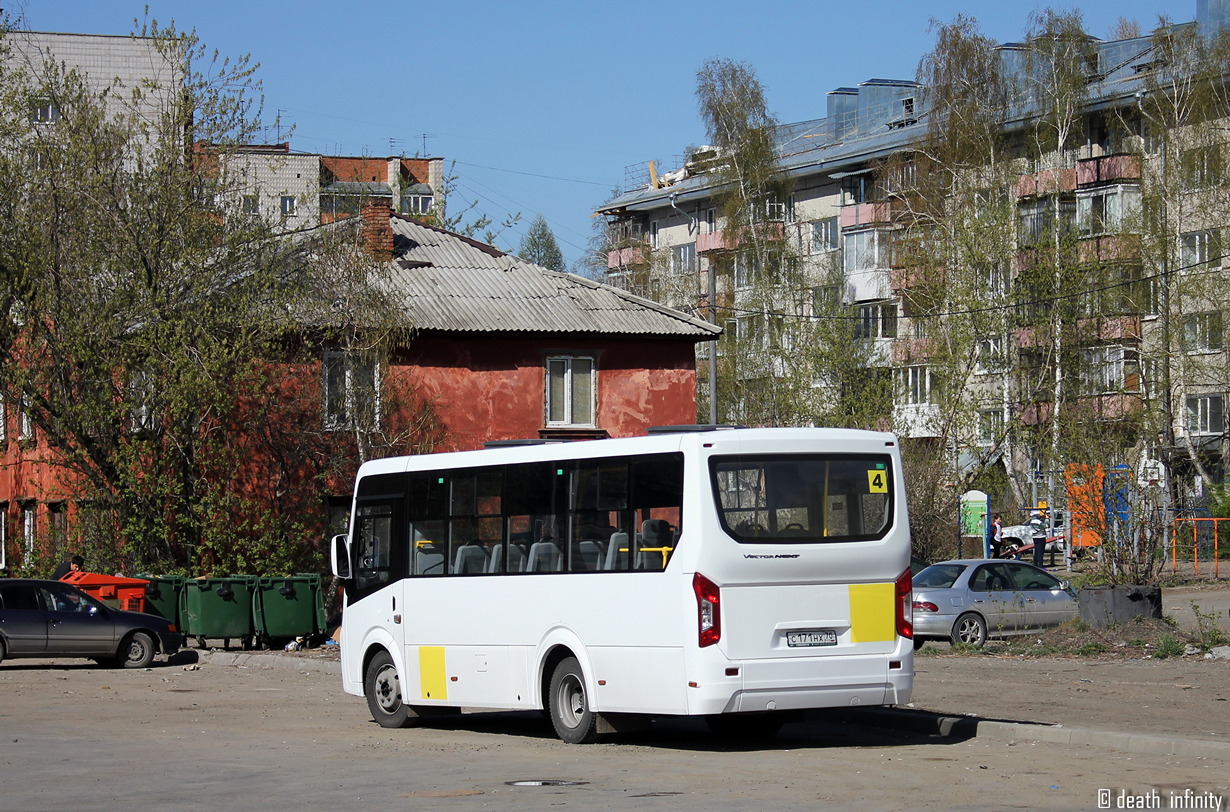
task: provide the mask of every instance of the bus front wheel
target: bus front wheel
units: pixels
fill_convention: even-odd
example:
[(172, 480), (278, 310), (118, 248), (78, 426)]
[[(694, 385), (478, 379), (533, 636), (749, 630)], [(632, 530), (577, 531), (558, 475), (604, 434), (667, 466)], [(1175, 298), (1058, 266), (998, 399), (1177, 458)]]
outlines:
[(553, 672), (548, 695), (548, 710), (555, 730), (559, 738), (566, 742), (576, 744), (591, 743), (597, 740), (597, 716), (590, 710), (582, 671), (576, 658), (568, 657), (560, 662)]
[(365, 693), (371, 714), (374, 720), (384, 727), (389, 728), (407, 727), (417, 722), (417, 714), (403, 702), (398, 671), (389, 653), (382, 650), (373, 657), (366, 670), (365, 677)]

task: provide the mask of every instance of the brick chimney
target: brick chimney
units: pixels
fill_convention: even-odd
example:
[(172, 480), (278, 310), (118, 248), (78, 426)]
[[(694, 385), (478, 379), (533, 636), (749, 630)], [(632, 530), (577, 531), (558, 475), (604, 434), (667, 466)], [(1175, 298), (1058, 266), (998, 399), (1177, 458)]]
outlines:
[(364, 250), (377, 261), (388, 261), (392, 259), (394, 242), (391, 220), (392, 216), (391, 206), (383, 200), (369, 200), (361, 206), (361, 239)]

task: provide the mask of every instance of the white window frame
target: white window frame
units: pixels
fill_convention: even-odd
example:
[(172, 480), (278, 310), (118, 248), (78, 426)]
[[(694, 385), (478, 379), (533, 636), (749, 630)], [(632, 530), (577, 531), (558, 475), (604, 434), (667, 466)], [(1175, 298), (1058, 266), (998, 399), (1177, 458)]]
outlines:
[(1006, 367), (1005, 342), (1003, 335), (985, 336), (978, 341), (974, 373), (980, 375), (985, 375), (1003, 372)]
[(858, 338), (896, 338), (899, 333), (899, 310), (896, 302), (877, 302), (859, 305), (859, 317), (855, 324), (855, 333)]
[[(326, 350), (322, 357), (322, 409), (325, 428), (329, 430), (345, 430), (358, 429), (371, 431), (379, 428), (381, 412), (382, 372), (381, 365), (373, 354), (341, 350)], [(370, 396), (372, 409), (370, 416), (365, 416), (365, 424), (356, 424), (358, 401), (356, 395), (359, 373), (370, 371), (371, 390)], [(335, 375), (340, 364), (342, 375), (340, 381), (342, 389), (339, 399), (335, 393)]]
[(50, 100), (41, 100), (32, 107), (30, 121), (37, 125), (49, 125), (58, 122), (62, 116), (61, 112), (56, 103)]
[(1180, 261), (1181, 269), (1196, 269), (1218, 259), (1216, 251), (1217, 241), (1217, 233), (1211, 229), (1184, 233), (1180, 235)]
[(1188, 315), (1183, 322), (1183, 346), (1186, 353), (1191, 354), (1203, 354), (1220, 352), (1224, 348), (1222, 312), (1218, 311), (1209, 311)]
[(17, 438), (19, 442), (27, 443), (35, 441), (35, 427), (24, 398), (19, 402), (18, 409), (18, 433)]
[(931, 403), (933, 382), (931, 368), (927, 365), (911, 365), (900, 368), (901, 382), (900, 405), (922, 405)]
[(830, 217), (811, 222), (810, 252), (814, 254), (830, 253), (841, 248), (839, 217)]
[(1221, 394), (1206, 394), (1187, 397), (1185, 403), (1185, 425), (1186, 433), (1190, 436), (1221, 436), (1225, 431), (1225, 422), (1224, 399)]
[(22, 533), (24, 557), (25, 561), (29, 562), (33, 555), (37, 533), (37, 502), (25, 502), (20, 505), (22, 520)]
[[(598, 371), (597, 358), (591, 355), (554, 355), (547, 357), (545, 367), (545, 422), (548, 427), (567, 427), (596, 428), (596, 410)], [(588, 404), (576, 404), (578, 383), (576, 379), (578, 375), (588, 376)], [(577, 414), (577, 405), (585, 409), (589, 414)], [(554, 391), (556, 380), (561, 382), (559, 392)], [(553, 376), (554, 370), (560, 370), (560, 378)], [(553, 396), (559, 394), (558, 407)]]
[(281, 195), (280, 202), (281, 215), (284, 217), (292, 217), (297, 215), (297, 198), (292, 195)]
[(241, 213), (247, 216), (258, 216), (260, 212), (260, 200), (259, 195), (251, 194), (247, 194), (241, 196), (240, 205)]
[(1139, 218), (1140, 204), (1140, 189), (1135, 186), (1117, 186), (1099, 188), (1093, 191), (1077, 193), (1077, 219), (1082, 237), (1089, 237), (1122, 232), (1125, 223)]
[(687, 275), (695, 272), (697, 267), (696, 258), (696, 244), (692, 242), (672, 246), (670, 262), (671, 273), (675, 275)]
[(978, 445), (983, 448), (989, 448), (995, 446), (1003, 435), (1005, 424), (1003, 411), (999, 409), (985, 409), (978, 412)]
[(881, 262), (881, 246), (883, 242), (879, 229), (867, 229), (858, 231), (845, 233), (843, 237), (843, 268), (848, 273), (852, 273), (873, 270), (885, 267)]

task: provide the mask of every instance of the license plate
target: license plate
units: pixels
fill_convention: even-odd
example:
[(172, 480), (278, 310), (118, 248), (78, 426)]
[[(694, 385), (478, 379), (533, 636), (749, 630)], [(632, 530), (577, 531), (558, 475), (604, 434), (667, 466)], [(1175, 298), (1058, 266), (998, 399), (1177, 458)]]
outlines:
[(826, 630), (816, 630), (787, 632), (787, 646), (794, 647), (833, 646), (837, 644), (837, 635), (835, 630), (824, 629)]

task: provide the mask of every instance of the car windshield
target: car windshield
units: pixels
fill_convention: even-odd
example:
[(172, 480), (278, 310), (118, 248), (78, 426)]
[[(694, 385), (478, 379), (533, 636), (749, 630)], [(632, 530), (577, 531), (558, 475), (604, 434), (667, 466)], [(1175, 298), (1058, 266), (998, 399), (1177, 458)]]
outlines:
[(913, 577), (913, 586), (915, 590), (922, 588), (951, 588), (957, 579), (965, 569), (965, 565), (953, 564), (937, 564), (926, 568)]

